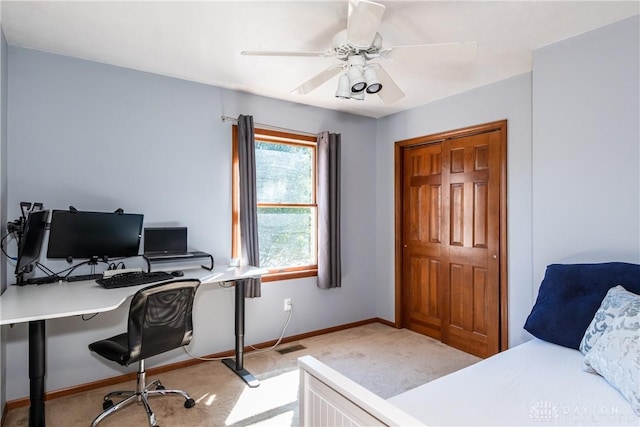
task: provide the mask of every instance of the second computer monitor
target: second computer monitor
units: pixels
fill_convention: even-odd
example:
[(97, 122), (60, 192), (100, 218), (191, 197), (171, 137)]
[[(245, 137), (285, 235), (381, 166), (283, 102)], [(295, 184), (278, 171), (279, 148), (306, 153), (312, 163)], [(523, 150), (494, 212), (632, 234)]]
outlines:
[(175, 254), (187, 253), (187, 227), (154, 227), (144, 229), (144, 255)]

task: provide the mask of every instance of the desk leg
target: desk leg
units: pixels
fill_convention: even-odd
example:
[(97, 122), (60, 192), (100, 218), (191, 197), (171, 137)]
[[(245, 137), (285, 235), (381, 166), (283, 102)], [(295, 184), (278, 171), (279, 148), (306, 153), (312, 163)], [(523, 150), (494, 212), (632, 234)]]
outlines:
[(241, 378), (251, 387), (254, 388), (259, 386), (259, 381), (243, 367), (244, 339), (245, 302), (244, 281), (237, 281), (235, 287), (235, 335), (236, 339), (235, 346), (235, 360), (228, 358), (221, 361)]
[(44, 387), (45, 367), (46, 352), (45, 345), (45, 320), (29, 321), (29, 362), (30, 396), (29, 427), (45, 427)]

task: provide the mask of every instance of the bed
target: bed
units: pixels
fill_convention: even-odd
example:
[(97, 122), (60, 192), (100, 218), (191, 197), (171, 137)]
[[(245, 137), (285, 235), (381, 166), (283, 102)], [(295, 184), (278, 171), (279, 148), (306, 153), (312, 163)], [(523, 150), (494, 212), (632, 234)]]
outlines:
[(640, 292), (640, 265), (625, 263), (553, 265), (548, 267), (535, 304), (525, 326), (534, 339), (461, 370), (385, 400), (369, 391), (310, 356), (300, 357), (300, 426), (403, 426), (438, 425), (535, 426), (615, 426), (619, 425), (640, 426), (640, 354), (638, 347)]

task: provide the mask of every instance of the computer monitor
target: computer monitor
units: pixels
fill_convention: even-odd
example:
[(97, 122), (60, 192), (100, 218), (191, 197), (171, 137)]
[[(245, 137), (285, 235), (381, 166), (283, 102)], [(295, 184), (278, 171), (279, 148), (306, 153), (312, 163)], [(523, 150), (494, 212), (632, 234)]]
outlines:
[(47, 258), (65, 258), (69, 261), (74, 258), (87, 259), (104, 259), (135, 256), (138, 254), (142, 231), (143, 215), (136, 214), (54, 210), (52, 214), (47, 254)]
[(30, 271), (28, 268), (31, 264), (39, 259), (44, 236), (45, 232), (45, 228), (50, 210), (42, 210), (38, 211), (30, 212), (26, 221), (22, 235), (15, 272), (16, 275)]

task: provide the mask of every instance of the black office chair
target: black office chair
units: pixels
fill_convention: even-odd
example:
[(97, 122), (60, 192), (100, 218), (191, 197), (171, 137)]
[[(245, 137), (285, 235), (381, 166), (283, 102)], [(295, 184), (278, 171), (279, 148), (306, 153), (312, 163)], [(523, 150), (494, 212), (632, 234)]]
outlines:
[[(200, 282), (196, 280), (177, 280), (148, 286), (136, 292), (131, 302), (128, 321), (128, 332), (89, 344), (90, 350), (109, 360), (114, 361), (123, 366), (138, 362), (137, 383), (135, 391), (114, 391), (104, 396), (103, 405), (104, 411), (93, 420), (92, 427), (116, 411), (134, 402), (142, 403), (147, 413), (149, 424), (153, 427), (157, 426), (155, 416), (148, 402), (148, 397), (169, 394), (181, 395), (185, 400), (184, 406), (191, 409), (196, 403), (186, 392), (179, 390), (167, 390), (157, 379), (146, 385), (145, 378), (145, 359), (152, 356), (186, 345), (191, 341), (193, 329), (192, 322), (192, 310), (194, 298)], [(115, 396), (121, 396), (126, 398), (116, 404), (110, 399)]]

